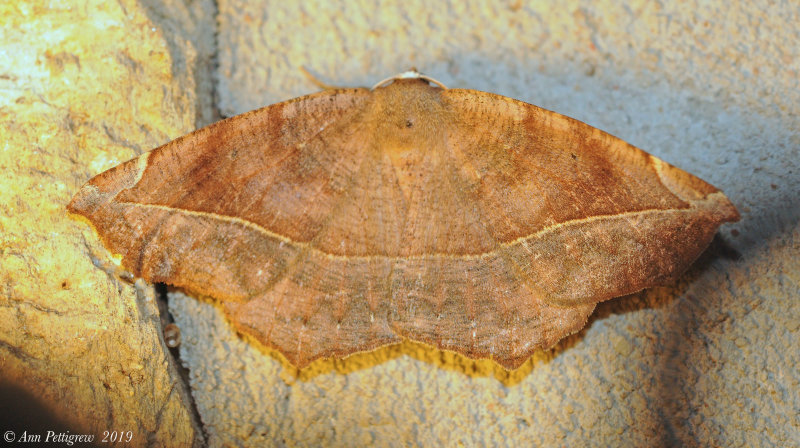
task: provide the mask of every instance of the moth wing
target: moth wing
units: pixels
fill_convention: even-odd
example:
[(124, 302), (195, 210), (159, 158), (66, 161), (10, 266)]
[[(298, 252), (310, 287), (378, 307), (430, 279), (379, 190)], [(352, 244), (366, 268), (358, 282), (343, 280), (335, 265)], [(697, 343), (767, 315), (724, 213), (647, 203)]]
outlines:
[(738, 212), (724, 194), (711, 185), (611, 135), (579, 121), (523, 102), (484, 92), (450, 89), (442, 94), (456, 120), (456, 132), (451, 132), (449, 146), (486, 224), (501, 247), (500, 252), (513, 265), (519, 278), (551, 303), (566, 305), (595, 302), (627, 294), (662, 283), (684, 271), (708, 245), (721, 223), (739, 220)]

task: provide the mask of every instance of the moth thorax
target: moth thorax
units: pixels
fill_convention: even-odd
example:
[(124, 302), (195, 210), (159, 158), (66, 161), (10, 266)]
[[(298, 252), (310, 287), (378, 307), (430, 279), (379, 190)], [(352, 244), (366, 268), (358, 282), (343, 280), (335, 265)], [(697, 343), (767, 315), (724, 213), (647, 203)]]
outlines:
[(442, 119), (448, 115), (444, 111), (440, 95), (442, 89), (431, 86), (422, 80), (399, 80), (384, 88), (377, 89), (374, 107), (376, 113), (372, 116), (377, 120), (375, 137), (380, 140), (375, 143), (386, 150), (403, 152), (414, 149), (423, 149), (437, 144), (442, 138), (443, 130), (446, 125)]

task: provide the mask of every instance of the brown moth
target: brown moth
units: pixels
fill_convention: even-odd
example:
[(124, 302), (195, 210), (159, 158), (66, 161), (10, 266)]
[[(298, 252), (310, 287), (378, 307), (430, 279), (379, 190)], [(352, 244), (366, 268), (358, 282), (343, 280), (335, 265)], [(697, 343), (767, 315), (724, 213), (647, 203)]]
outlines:
[(108, 248), (132, 274), (151, 282), (161, 282), (216, 299), (238, 329), (280, 352), (299, 369), (319, 358), (340, 357), (409, 339), (474, 358), (490, 358), (506, 368), (515, 369), (537, 349), (546, 348), (582, 328), (598, 302), (669, 282), (681, 273), (705, 250), (720, 224), (740, 219), (737, 210), (722, 192), (706, 182), (604, 132), (576, 120), (513, 99), (474, 90), (450, 89), (413, 71), (383, 81), (373, 88), (332, 89), (248, 112), (195, 131), (100, 174), (83, 186), (67, 208), (89, 219)]

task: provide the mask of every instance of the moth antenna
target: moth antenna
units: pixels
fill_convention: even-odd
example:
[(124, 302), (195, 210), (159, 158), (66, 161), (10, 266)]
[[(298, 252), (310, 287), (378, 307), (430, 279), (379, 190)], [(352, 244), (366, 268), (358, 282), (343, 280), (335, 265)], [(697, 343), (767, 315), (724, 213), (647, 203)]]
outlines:
[(387, 78), (379, 82), (372, 87), (371, 90), (375, 90), (377, 88), (382, 87), (396, 80), (403, 79), (420, 79), (433, 84), (443, 89), (448, 89), (448, 87), (436, 79), (418, 72), (415, 67), (414, 69), (413, 67), (407, 71)]
[(307, 79), (315, 85), (323, 90), (334, 90), (340, 87), (330, 85), (325, 83), (311, 73), (303, 66), (300, 67), (301, 72), (305, 75)]

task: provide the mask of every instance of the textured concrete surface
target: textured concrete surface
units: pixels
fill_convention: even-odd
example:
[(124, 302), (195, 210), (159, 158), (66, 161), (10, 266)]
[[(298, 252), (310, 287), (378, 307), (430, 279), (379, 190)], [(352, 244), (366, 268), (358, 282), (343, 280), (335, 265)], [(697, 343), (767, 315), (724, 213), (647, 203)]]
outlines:
[[(3, 136), (1, 197), (2, 281), (0, 366), (4, 375), (46, 402), (70, 426), (130, 423), (160, 441), (193, 442), (187, 417), (156, 432), (151, 409), (169, 403), (174, 377), (165, 363), (152, 304), (91, 265), (90, 253), (101, 248), (87, 227), (60, 214), (69, 198), (87, 178), (214, 118), (213, 101), (226, 116), (317, 90), (300, 71), (302, 66), (332, 85), (366, 85), (414, 66), (448, 85), (496, 92), (567, 114), (610, 132), (722, 188), (743, 213), (742, 222), (722, 228), (718, 240), (678, 283), (600, 304), (587, 328), (509, 374), (491, 363), (477, 362), (409, 343), (336, 362), (320, 362), (300, 372), (238, 337), (213, 305), (173, 293), (171, 307), (184, 337), (180, 352), (210, 446), (533, 446), (794, 446), (800, 439), (800, 304), (800, 170), (800, 29), (800, 6), (756, 1), (744, 5), (690, 0), (679, 5), (570, 1), (548, 6), (521, 2), (382, 2), (348, 2), (346, 7), (326, 2), (219, 2), (217, 12), (210, 2), (169, 2), (150, 7), (134, 2), (61, 5), (15, 2), (0, 8), (0, 114)], [(215, 91), (206, 75), (208, 39), (215, 36), (218, 50)]]
[(172, 309), (184, 333), (183, 357), (190, 369), (192, 388), (212, 445), (356, 446), (556, 446), (790, 446), (800, 444), (800, 337), (800, 240), (800, 173), (797, 160), (800, 150), (800, 37), (797, 5), (753, 2), (746, 5), (692, 1), (669, 7), (647, 2), (562, 2), (550, 6), (517, 2), (405, 2), (349, 2), (345, 8), (322, 1), (291, 5), (274, 2), (219, 1), (218, 92), (222, 115), (231, 115), (317, 90), (299, 71), (303, 66), (330, 85), (367, 85), (414, 65), (448, 85), (490, 91), (521, 99), (574, 117), (612, 133), (721, 187), (742, 211), (742, 222), (722, 228), (717, 242), (678, 283), (601, 304), (586, 329), (508, 375), (496, 367), (409, 344), (314, 366), (299, 373), (236, 337), (212, 305), (175, 296)]
[(188, 31), (177, 38), (179, 24), (189, 30), (193, 24), (191, 15), (174, 7), (170, 21), (162, 21), (139, 2), (14, 2), (0, 4), (0, 200), (0, 426), (5, 442), (25, 440), (38, 435), (44, 443), (47, 432), (92, 436), (98, 445), (111, 440), (107, 433), (116, 430), (132, 446), (189, 446), (203, 443), (201, 428), (193, 423), (191, 402), (160, 335), (158, 310), (149, 287), (138, 290), (93, 265), (92, 256), (104, 253), (88, 225), (69, 219), (64, 208), (78, 187), (91, 176), (194, 128), (198, 117), (194, 92), (203, 90), (192, 68), (209, 73), (207, 62), (197, 65), (211, 49), (202, 47), (203, 39), (187, 40)]

